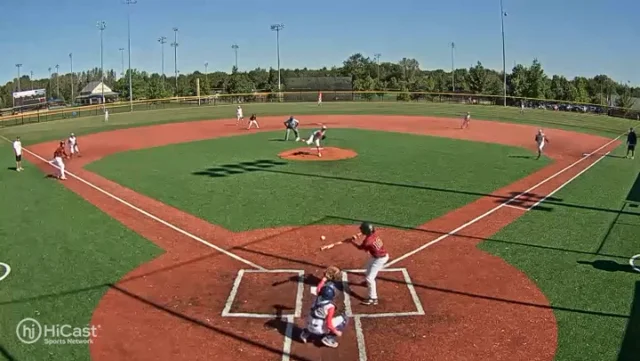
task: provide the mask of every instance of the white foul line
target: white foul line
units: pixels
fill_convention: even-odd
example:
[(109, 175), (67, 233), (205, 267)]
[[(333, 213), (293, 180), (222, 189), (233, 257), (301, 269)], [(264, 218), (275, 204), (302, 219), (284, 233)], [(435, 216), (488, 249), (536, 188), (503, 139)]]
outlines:
[[(236, 260), (246, 264), (254, 268), (261, 270), (265, 270), (265, 268), (258, 265), (237, 255), (223, 249), (207, 241), (184, 230), (168, 222), (163, 220), (152, 214), (116, 196), (72, 173), (67, 170), (65, 173), (94, 189), (123, 204), (128, 207), (162, 224), (194, 240), (218, 251)], [(23, 147), (24, 151), (57, 169), (60, 168), (54, 164), (50, 163), (45, 159)], [(0, 136), (2, 138), (8, 142), (12, 142), (4, 136)]]
[(635, 265), (635, 260), (639, 258), (640, 258), (640, 254), (636, 255), (635, 255), (629, 260), (630, 265), (635, 271), (640, 272), (640, 268), (639, 267)]
[(0, 277), (0, 281), (1, 281), (7, 278), (11, 271), (11, 267), (8, 264), (0, 262), (0, 267), (3, 267), (5, 270), (4, 275), (3, 273)]
[(597, 149), (585, 155), (573, 163), (526, 190), (511, 198), (506, 202), (495, 207), (466, 223), (465, 223), (451, 231), (421, 246), (416, 249), (405, 254), (387, 263), (383, 268), (386, 268), (407, 258), (431, 246), (440, 242), (445, 239), (474, 224), (513, 202), (518, 198), (528, 193), (546, 183), (559, 175), (572, 168), (597, 152), (618, 140), (625, 133), (613, 139)]
[(552, 196), (574, 180), (590, 169), (607, 156), (608, 156), (610, 152), (607, 152), (599, 158), (594, 162), (584, 169), (571, 178), (554, 190), (545, 196), (537, 202), (528, 208), (527, 210), (530, 210), (536, 207), (547, 199)]

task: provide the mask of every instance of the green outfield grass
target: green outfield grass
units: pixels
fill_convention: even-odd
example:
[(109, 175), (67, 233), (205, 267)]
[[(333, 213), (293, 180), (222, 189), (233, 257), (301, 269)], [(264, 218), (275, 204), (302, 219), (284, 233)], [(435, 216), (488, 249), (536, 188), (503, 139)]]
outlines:
[[(640, 125), (637, 121), (597, 115), (531, 109), (521, 115), (518, 108), (509, 107), (431, 103), (373, 102), (344, 102), (340, 103), (326, 103), (319, 107), (314, 103), (294, 103), (244, 104), (245, 114), (256, 113), (260, 116), (275, 115), (287, 116), (291, 114), (304, 121), (304, 115), (319, 114), (397, 114), (423, 116), (435, 116), (461, 118), (465, 112), (470, 111), (473, 119), (480, 119), (527, 124), (548, 128), (556, 128), (614, 137), (627, 130), (630, 125)], [(112, 114), (108, 123), (104, 123), (101, 116), (60, 120), (14, 127), (0, 128), (0, 135), (10, 138), (20, 135), (26, 145), (42, 141), (67, 137), (71, 131), (79, 135), (115, 129), (170, 122), (228, 118), (235, 118), (234, 106), (229, 105), (211, 106), (191, 107)]]
[[(494, 145), (414, 135), (335, 128), (328, 134), (327, 145), (356, 149), (361, 155), (354, 159), (336, 162), (282, 162), (275, 154), (295, 144), (269, 140), (282, 137), (282, 132), (263, 133), (174, 145), (113, 155), (87, 167), (142, 193), (233, 230), (329, 221), (325, 217), (373, 219), (400, 226), (414, 226), (445, 213), (530, 173), (549, 162), (507, 156), (528, 154), (527, 150)], [(608, 157), (559, 192), (544, 206), (551, 211), (531, 211), (479, 247), (503, 258), (529, 275), (549, 298), (560, 326), (557, 361), (637, 361), (640, 332), (640, 320), (640, 275), (627, 266), (630, 257), (640, 252), (640, 203), (640, 161)], [(0, 154), (4, 154), (5, 164), (0, 170), (0, 196), (4, 202), (0, 218), (0, 233), (4, 242), (0, 251), (0, 261), (12, 265), (12, 274), (0, 283), (0, 360), (89, 360), (88, 346), (31, 346), (20, 343), (15, 336), (15, 326), (24, 317), (34, 317), (46, 323), (86, 324), (107, 287), (138, 265), (158, 256), (162, 251), (106, 215), (26, 162), (23, 174), (7, 169), (14, 165), (10, 144), (0, 141)], [(469, 110), (474, 118), (529, 124), (615, 137), (637, 122), (602, 116), (529, 109), (523, 116), (514, 108), (424, 103), (384, 103), (266, 104), (244, 104), (245, 114), (297, 116), (303, 121), (306, 114), (395, 114), (458, 117)], [(113, 129), (172, 122), (235, 117), (233, 105), (112, 114), (108, 124), (98, 116), (0, 129), (0, 134), (9, 138), (20, 135), (26, 145), (67, 136), (70, 131), (80, 135)], [(304, 205), (318, 193), (323, 198), (316, 206)], [(624, 155), (624, 148), (615, 152), (615, 156)]]
[(346, 129), (331, 130), (325, 145), (354, 149), (360, 154), (356, 158), (333, 162), (314, 162), (284, 161), (277, 157), (279, 153), (305, 144), (281, 141), (283, 132), (268, 132), (125, 152), (107, 157), (86, 167), (91, 170), (130, 188), (214, 223), (235, 231), (290, 225), (304, 225), (323, 222), (324, 217), (333, 216), (349, 219), (375, 219), (381, 222), (413, 227), (461, 206), (527, 175), (549, 163), (548, 158), (541, 161), (508, 156), (531, 155), (528, 150), (497, 145), (407, 134)]
[[(25, 172), (8, 171), (5, 165), (0, 173), (0, 192), (3, 210), (0, 214), (0, 237), (2, 241), (0, 261), (10, 265), (12, 270), (8, 277), (0, 282), (0, 360), (55, 360), (64, 361), (89, 359), (88, 345), (46, 346), (41, 344), (25, 345), (16, 338), (16, 327), (20, 320), (28, 317), (35, 318), (43, 324), (69, 324), (75, 327), (83, 327), (87, 325), (98, 302), (111, 283), (115, 283), (131, 270), (161, 254), (161, 250), (83, 200), (55, 180), (47, 179), (44, 174), (32, 165), (24, 163)], [(0, 142), (0, 153), (10, 154), (11, 146)]]
[[(575, 360), (622, 361), (638, 360), (640, 356), (640, 330), (632, 325), (640, 323), (640, 315), (635, 315), (634, 321), (630, 318), (633, 302), (640, 308), (640, 294), (634, 295), (635, 284), (640, 281), (640, 273), (633, 271), (629, 264), (629, 259), (640, 252), (640, 204), (628, 200), (629, 195), (640, 191), (640, 181), (633, 187), (635, 179), (640, 175), (640, 162), (622, 158), (606, 157), (585, 174), (554, 195), (560, 200), (545, 204), (553, 211), (531, 211), (482, 244), (481, 248), (501, 257), (525, 272), (541, 289), (553, 305), (559, 328), (559, 347), (556, 360), (561, 361)], [(632, 334), (626, 335), (633, 341), (623, 344), (627, 327)], [(625, 148), (620, 147), (613, 155), (618, 156), (624, 155)]]

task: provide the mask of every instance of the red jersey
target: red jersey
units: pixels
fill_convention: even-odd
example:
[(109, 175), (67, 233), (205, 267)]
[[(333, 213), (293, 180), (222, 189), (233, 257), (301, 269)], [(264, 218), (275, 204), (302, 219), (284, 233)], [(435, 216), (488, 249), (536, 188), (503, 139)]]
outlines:
[(363, 250), (369, 253), (372, 257), (377, 258), (383, 257), (388, 254), (385, 248), (382, 240), (379, 238), (375, 232), (367, 237), (366, 236), (362, 243), (358, 248)]
[(55, 150), (54, 154), (54, 158), (66, 156), (66, 152), (65, 151), (64, 146), (60, 146)]

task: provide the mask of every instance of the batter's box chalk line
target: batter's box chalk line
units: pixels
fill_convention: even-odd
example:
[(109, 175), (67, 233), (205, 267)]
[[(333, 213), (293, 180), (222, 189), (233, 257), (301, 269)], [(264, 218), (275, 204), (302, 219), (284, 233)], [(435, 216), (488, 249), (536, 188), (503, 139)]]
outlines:
[(342, 279), (344, 290), (344, 298), (345, 310), (348, 317), (365, 318), (399, 317), (414, 316), (422, 316), (426, 314), (416, 291), (410, 276), (406, 268), (387, 268), (379, 271), (380, 273), (393, 272), (399, 272), (403, 274), (404, 280), (415, 306), (416, 311), (406, 312), (373, 313), (367, 314), (354, 314), (352, 309), (350, 291), (348, 281), (348, 273), (364, 273), (367, 271), (363, 269), (343, 270)]
[[(304, 270), (286, 269), (263, 270), (253, 269), (242, 269), (239, 270), (224, 308), (221, 314), (222, 317), (258, 318), (271, 319), (275, 317), (285, 317), (287, 320), (301, 317), (302, 311), (302, 301), (304, 289)], [(230, 311), (237, 295), (238, 290), (240, 286), (245, 273), (250, 273), (293, 274), (297, 275), (297, 286), (295, 306), (293, 314), (289, 313), (253, 313), (249, 312), (241, 313), (232, 312)]]

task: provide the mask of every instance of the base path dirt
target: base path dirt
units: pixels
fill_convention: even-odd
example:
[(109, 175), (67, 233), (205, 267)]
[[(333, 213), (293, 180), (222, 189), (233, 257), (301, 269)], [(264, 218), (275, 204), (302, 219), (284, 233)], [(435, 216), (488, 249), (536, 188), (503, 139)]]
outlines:
[[(138, 193), (84, 169), (83, 165), (117, 152), (249, 133), (235, 126), (235, 119), (169, 124), (105, 132), (80, 137), (84, 157), (68, 161), (68, 169), (73, 175), (63, 184), (128, 227), (167, 250), (162, 256), (136, 269), (105, 293), (92, 317), (92, 324), (101, 326), (102, 331), (90, 348), (93, 361), (130, 360), (385, 360), (467, 360), (552, 361), (557, 347), (557, 330), (553, 312), (546, 297), (527, 276), (500, 259), (477, 249), (476, 245), (525, 213), (529, 208), (596, 161), (600, 156), (620, 143), (600, 137), (557, 130), (546, 131), (553, 141), (546, 149), (555, 162), (537, 172), (413, 230), (381, 229), (393, 262), (379, 277), (380, 306), (368, 308), (357, 303), (366, 293), (360, 273), (349, 274), (347, 280), (350, 285), (340, 297), (340, 306), (353, 314), (339, 348), (329, 349), (295, 340), (312, 299), (309, 288), (316, 284), (323, 268), (333, 264), (346, 269), (363, 269), (367, 256), (347, 243), (321, 253), (321, 245), (346, 238), (357, 230), (352, 226), (330, 225), (266, 229), (235, 233)], [(537, 127), (475, 120), (469, 129), (459, 130), (459, 120), (424, 117), (388, 116), (331, 116), (306, 116), (302, 121), (303, 128), (316, 128), (319, 123), (327, 124), (329, 137), (332, 128), (355, 128), (412, 133), (495, 143), (523, 147), (535, 152), (534, 137)], [(282, 117), (262, 118), (260, 131), (283, 130)], [(48, 160), (56, 144), (50, 142), (28, 148)], [(27, 154), (27, 158), (46, 172), (53, 173), (51, 166)], [(598, 155), (582, 156), (597, 149)]]
[(358, 154), (353, 150), (334, 147), (322, 147), (318, 152), (318, 149), (311, 147), (303, 147), (285, 151), (278, 154), (280, 158), (289, 160), (310, 161), (331, 161), (355, 158)]

